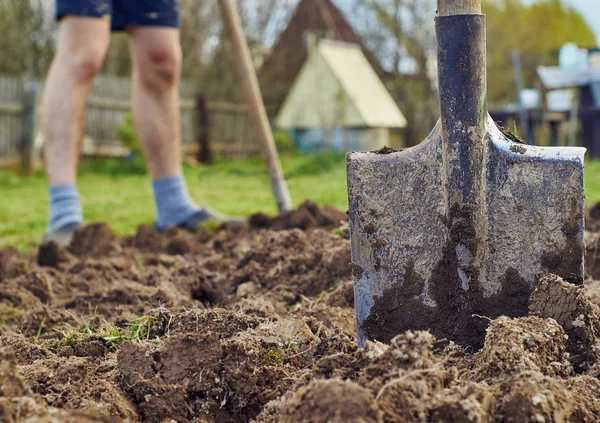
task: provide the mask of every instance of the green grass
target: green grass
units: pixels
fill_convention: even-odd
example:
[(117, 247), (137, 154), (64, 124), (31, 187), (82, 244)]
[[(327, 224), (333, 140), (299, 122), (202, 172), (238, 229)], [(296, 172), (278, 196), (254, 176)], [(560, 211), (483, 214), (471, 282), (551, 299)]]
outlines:
[(596, 160), (597, 161), (590, 161), (586, 162), (585, 167), (585, 183), (586, 203), (590, 206), (600, 202), (600, 161)]
[[(83, 164), (80, 171), (79, 186), (86, 222), (106, 221), (118, 235), (133, 234), (140, 223), (152, 225), (154, 211), (149, 180), (141, 163), (111, 160)], [(222, 212), (234, 215), (249, 215), (257, 212), (276, 213), (276, 208), (262, 159), (256, 158), (242, 162), (222, 161), (210, 166), (186, 166), (185, 173), (192, 197), (200, 204), (209, 204)], [(46, 219), (48, 210), (46, 181), (43, 172), (29, 178), (21, 178), (10, 172), (0, 172), (0, 246), (13, 245), (22, 250), (26, 250), (39, 243), (46, 227)], [(312, 199), (322, 205), (329, 204), (346, 211), (347, 203), (344, 155), (337, 152), (320, 155), (308, 155), (292, 154), (282, 156), (282, 163), (295, 206), (307, 199)], [(586, 202), (590, 205), (600, 201), (600, 161), (588, 161), (585, 168)]]
[[(86, 222), (106, 221), (118, 235), (133, 234), (140, 223), (152, 225), (154, 212), (150, 182), (141, 163), (116, 160), (83, 163), (79, 173), (79, 189)], [(259, 212), (275, 214), (277, 210), (263, 162), (259, 157), (242, 162), (222, 161), (210, 166), (186, 166), (184, 170), (191, 195), (200, 204), (207, 204), (224, 213), (247, 216)], [(22, 250), (26, 250), (38, 244), (45, 230), (48, 210), (46, 180), (42, 172), (29, 178), (22, 178), (8, 172), (0, 172), (0, 247), (11, 244)], [(322, 205), (329, 204), (346, 211), (347, 203), (344, 154), (329, 153), (321, 155), (284, 155), (280, 157), (295, 207), (308, 198)]]

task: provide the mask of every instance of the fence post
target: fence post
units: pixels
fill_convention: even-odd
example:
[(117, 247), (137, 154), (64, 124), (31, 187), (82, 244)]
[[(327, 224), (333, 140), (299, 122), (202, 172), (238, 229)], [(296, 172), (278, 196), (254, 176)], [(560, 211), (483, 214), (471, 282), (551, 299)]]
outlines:
[(211, 164), (213, 160), (210, 142), (211, 141), (210, 136), (209, 115), (207, 101), (205, 95), (199, 95), (197, 99), (197, 114), (199, 129), (198, 133), (199, 137), (198, 141), (199, 147), (197, 159), (200, 163)]
[(35, 167), (35, 153), (34, 144), (35, 140), (36, 118), (37, 86), (36, 80), (34, 80), (28, 84), (28, 88), (25, 93), (24, 100), (24, 128), (21, 149), (21, 166), (23, 173), (30, 175), (33, 171)]

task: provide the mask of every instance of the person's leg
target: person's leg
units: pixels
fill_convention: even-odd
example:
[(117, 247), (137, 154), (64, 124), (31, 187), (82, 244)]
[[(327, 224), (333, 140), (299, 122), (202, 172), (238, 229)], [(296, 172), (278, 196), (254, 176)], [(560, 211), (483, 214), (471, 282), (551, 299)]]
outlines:
[(81, 139), (83, 135), (86, 97), (93, 78), (100, 68), (109, 44), (110, 30), (110, 20), (103, 18), (94, 18), (78, 16), (65, 16), (60, 20), (58, 46), (45, 85), (41, 107), (41, 129), (44, 139), (45, 162), (50, 188), (50, 209), (48, 233), (52, 234), (66, 227), (83, 223), (83, 219), (76, 188), (76, 178)]
[(182, 175), (181, 160), (181, 130), (178, 88), (181, 64), (181, 56), (178, 28), (164, 26), (129, 26), (128, 30), (133, 63), (132, 106), (135, 126), (152, 181), (156, 211), (156, 228), (161, 231), (172, 225), (193, 229), (202, 222), (210, 218), (233, 221), (240, 221), (219, 214), (207, 208), (198, 208), (190, 197)]
[(132, 97), (132, 107), (136, 129), (147, 164), (149, 172), (153, 180), (181, 176), (181, 131), (178, 88), (181, 63), (181, 52), (179, 42), (179, 32), (178, 28), (137, 26), (128, 28), (130, 47), (133, 64)]

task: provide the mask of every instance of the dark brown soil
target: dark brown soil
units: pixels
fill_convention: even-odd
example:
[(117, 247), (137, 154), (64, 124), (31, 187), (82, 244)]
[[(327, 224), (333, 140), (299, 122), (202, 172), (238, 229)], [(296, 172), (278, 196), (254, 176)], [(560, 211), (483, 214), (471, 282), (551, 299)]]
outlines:
[[(600, 281), (588, 280), (582, 288), (571, 285), (552, 275), (543, 278), (529, 300), (530, 316), (517, 319), (501, 317), (490, 322), (483, 348), (475, 353), (419, 330), (394, 337), (388, 345), (368, 342), (365, 348), (357, 349), (354, 330), (354, 305), (349, 244), (345, 214), (306, 202), (300, 209), (277, 218), (254, 217), (251, 227), (222, 227), (214, 233), (193, 234), (173, 228), (161, 235), (142, 225), (135, 236), (120, 240), (103, 223), (79, 229), (68, 251), (50, 243), (25, 256), (10, 248), (0, 249), (0, 422), (109, 422), (280, 423), (503, 422), (600, 422)], [(588, 242), (588, 269), (600, 268), (596, 244)], [(598, 234), (589, 231), (588, 238), (595, 241)]]

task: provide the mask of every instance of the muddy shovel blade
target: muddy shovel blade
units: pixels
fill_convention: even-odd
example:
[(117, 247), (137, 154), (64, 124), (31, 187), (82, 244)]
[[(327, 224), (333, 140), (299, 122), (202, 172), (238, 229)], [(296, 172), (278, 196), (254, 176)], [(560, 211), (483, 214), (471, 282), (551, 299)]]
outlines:
[(488, 319), (503, 315), (514, 317), (526, 315), (529, 295), (542, 275), (553, 272), (573, 283), (583, 283), (584, 229), (583, 148), (547, 148), (530, 146), (515, 142), (501, 132), (486, 112), (485, 17), (479, 14), (439, 16), (435, 21), (438, 40), (438, 73), (442, 117), (427, 139), (416, 147), (388, 154), (370, 153), (352, 153), (347, 156), (347, 171), (351, 240), (358, 338), (360, 346), (368, 339), (388, 342), (396, 335), (407, 330), (430, 330), (434, 335), (476, 348), (481, 347)]

